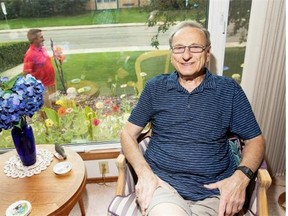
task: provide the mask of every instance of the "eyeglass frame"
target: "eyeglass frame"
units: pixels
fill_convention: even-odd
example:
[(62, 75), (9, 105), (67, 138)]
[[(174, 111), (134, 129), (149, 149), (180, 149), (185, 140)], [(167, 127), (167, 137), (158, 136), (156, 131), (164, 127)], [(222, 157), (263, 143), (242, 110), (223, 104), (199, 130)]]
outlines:
[[(176, 54), (183, 54), (185, 51), (187, 47), (188, 47), (189, 52), (192, 53), (201, 53), (205, 50), (211, 46), (209, 45), (204, 45), (206, 46), (198, 45), (188, 45), (190, 46), (179, 46), (171, 47), (172, 53), (173, 53)], [(192, 52), (190, 49), (194, 47), (201, 48), (202, 50), (198, 52)], [(174, 50), (176, 47), (180, 48), (184, 48), (183, 52), (177, 52), (175, 53)]]

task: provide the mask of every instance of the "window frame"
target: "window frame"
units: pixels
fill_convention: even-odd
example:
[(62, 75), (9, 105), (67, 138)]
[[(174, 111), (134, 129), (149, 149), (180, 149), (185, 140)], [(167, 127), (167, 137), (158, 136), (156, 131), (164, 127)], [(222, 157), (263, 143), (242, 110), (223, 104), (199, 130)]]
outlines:
[(230, 0), (213, 1), (211, 0), (209, 2), (208, 29), (210, 33), (211, 47), (211, 53), (212, 55), (209, 64), (209, 69), (219, 75), (223, 75), (224, 60), (225, 52), (225, 48), (227, 32), (228, 14), (229, 10), (229, 6)]

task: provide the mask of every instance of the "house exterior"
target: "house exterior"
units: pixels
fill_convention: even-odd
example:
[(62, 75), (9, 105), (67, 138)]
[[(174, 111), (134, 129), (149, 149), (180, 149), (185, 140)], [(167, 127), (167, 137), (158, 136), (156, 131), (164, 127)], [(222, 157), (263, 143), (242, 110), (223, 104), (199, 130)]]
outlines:
[(142, 6), (146, 5), (150, 3), (150, 0), (90, 0), (87, 2), (86, 9), (89, 10), (100, 10), (111, 9), (130, 8)]

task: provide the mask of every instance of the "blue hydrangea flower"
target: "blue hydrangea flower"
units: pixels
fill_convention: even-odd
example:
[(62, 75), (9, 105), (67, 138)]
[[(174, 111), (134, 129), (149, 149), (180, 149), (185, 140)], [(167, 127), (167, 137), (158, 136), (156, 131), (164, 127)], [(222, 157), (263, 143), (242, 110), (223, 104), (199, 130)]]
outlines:
[(44, 101), (44, 86), (39, 80), (35, 79), (32, 75), (29, 74), (25, 77), (21, 76), (17, 78), (12, 88), (7, 90), (6, 85), (9, 79), (6, 77), (0, 77), (0, 105), (1, 103), (0, 110), (0, 130), (2, 129), (6, 130), (11, 128), (15, 125), (18, 124), (21, 119), (26, 116), (32, 117), (34, 113), (40, 109), (43, 105)]

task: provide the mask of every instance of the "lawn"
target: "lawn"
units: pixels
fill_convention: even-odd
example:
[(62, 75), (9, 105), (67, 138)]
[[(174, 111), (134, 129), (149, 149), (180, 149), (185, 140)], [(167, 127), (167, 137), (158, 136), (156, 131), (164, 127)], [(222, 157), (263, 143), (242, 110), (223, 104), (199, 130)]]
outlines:
[(125, 23), (131, 23), (131, 19), (135, 23), (144, 23), (147, 21), (148, 13), (144, 12), (137, 8), (130, 9), (106, 10), (93, 11), (83, 14), (75, 16), (61, 16), (42, 18), (28, 18), (14, 19), (8, 20), (8, 26), (5, 20), (0, 20), (0, 30), (9, 29), (32, 28), (63, 26), (91, 25), (102, 24)]
[[(118, 96), (122, 94), (120, 86), (129, 82), (136, 82), (137, 80), (135, 70), (135, 62), (138, 56), (145, 52), (133, 51), (129, 51), (125, 52), (115, 52), (101, 53), (79, 54), (67, 55), (65, 60), (63, 63), (63, 69), (66, 81), (68, 82), (74, 79), (82, 79), (91, 81), (96, 83), (96, 84), (100, 89), (100, 95), (109, 95), (111, 92), (111, 86), (112, 84), (116, 85), (117, 89), (117, 94)], [(150, 74), (146, 78), (150, 78), (158, 74), (163, 73), (164, 69), (165, 61), (164, 57), (156, 57), (148, 62), (148, 61), (143, 64), (143, 71), (144, 71)], [(57, 85), (61, 90), (61, 85), (57, 73)], [(174, 67), (170, 66), (170, 70), (172, 71)]]
[(223, 75), (226, 76), (230, 77), (234, 74), (236, 73), (241, 75), (242, 78), (242, 73), (243, 67), (240, 66), (244, 63), (245, 52), (245, 48), (247, 47), (230, 47), (225, 49), (225, 55), (224, 66), (229, 68), (228, 70), (224, 70)]
[[(33, 28), (53, 27), (62, 26), (92, 25), (107, 24), (135, 23), (146, 23), (149, 16), (149, 12), (145, 12), (140, 8), (132, 8), (128, 9), (115, 9), (105, 10), (89, 11), (83, 14), (74, 16), (58, 16), (43, 18), (26, 18), (6, 20), (0, 20), (0, 30), (10, 29)], [(171, 12), (173, 17), (177, 17), (177, 14), (181, 13), (182, 17), (186, 17), (186, 19), (190, 19), (195, 20), (198, 15), (192, 10), (187, 10), (179, 11)], [(174, 12), (175, 16), (173, 14)]]

